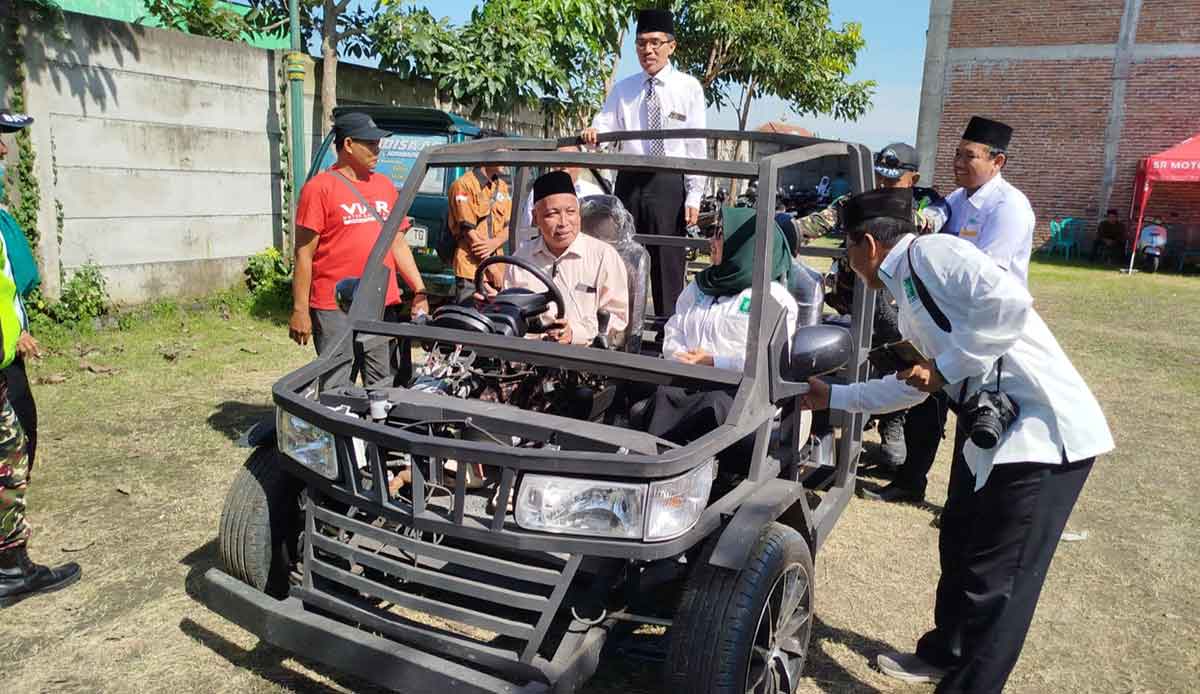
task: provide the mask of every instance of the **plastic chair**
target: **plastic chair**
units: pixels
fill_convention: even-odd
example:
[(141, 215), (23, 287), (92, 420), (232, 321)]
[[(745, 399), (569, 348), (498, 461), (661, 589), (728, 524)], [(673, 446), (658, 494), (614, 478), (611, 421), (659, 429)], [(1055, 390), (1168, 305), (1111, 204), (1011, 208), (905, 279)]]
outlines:
[(1052, 254), (1061, 236), (1061, 223), (1056, 220), (1051, 220), (1049, 224), (1050, 232), (1050, 237), (1048, 241), (1037, 249), (1035, 253), (1050, 253)]
[(1065, 259), (1069, 260), (1072, 248), (1078, 256), (1079, 250), (1076, 232), (1081, 223), (1073, 218), (1065, 218), (1059, 222), (1059, 232), (1056, 240), (1053, 237), (1053, 227), (1052, 232), (1051, 255), (1062, 251)]

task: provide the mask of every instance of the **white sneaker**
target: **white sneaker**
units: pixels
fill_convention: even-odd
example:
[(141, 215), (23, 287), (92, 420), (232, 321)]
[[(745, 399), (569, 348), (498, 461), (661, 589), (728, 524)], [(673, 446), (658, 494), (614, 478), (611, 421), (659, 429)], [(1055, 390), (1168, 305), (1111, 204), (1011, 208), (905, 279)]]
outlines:
[(913, 653), (887, 652), (878, 655), (876, 663), (882, 673), (895, 679), (909, 683), (938, 683), (944, 676), (947, 670), (928, 664)]

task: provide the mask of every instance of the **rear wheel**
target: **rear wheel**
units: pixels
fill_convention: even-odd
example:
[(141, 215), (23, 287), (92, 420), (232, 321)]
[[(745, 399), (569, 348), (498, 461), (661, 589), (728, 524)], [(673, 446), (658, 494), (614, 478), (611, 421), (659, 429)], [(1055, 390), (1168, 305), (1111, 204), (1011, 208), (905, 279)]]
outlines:
[(709, 542), (690, 576), (671, 630), (666, 677), (669, 689), (706, 694), (789, 694), (796, 689), (806, 658), (813, 620), (813, 562), (807, 543), (797, 531), (775, 522), (764, 528), (745, 568), (736, 572), (707, 563), (716, 539)]
[(284, 472), (281, 466), (281, 454), (273, 447), (260, 447), (253, 452), (235, 477), (224, 503), (219, 528), (219, 553), (227, 572), (252, 587), (278, 598), (287, 597), (289, 577), (299, 557), (302, 520), (300, 505), (301, 483)]

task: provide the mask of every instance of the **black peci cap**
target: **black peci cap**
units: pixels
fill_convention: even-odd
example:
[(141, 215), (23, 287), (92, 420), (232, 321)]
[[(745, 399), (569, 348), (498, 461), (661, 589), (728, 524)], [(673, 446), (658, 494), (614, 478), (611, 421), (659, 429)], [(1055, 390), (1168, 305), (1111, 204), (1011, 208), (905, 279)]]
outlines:
[(876, 218), (893, 218), (911, 223), (913, 219), (912, 205), (914, 197), (910, 188), (886, 188), (869, 191), (849, 198), (842, 207), (842, 221), (845, 229), (852, 230), (864, 221)]
[(386, 130), (378, 128), (372, 118), (364, 113), (358, 112), (342, 113), (334, 120), (333, 128), (336, 140), (340, 142), (347, 138), (363, 141), (377, 141), (389, 137), (392, 133)]
[(963, 134), (962, 139), (968, 141), (987, 145), (993, 148), (1003, 150), (1007, 149), (1012, 137), (1013, 129), (1009, 126), (1003, 123), (978, 116), (973, 116), (969, 122)]
[(673, 15), (671, 11), (660, 9), (644, 9), (638, 12), (636, 34), (642, 34), (660, 32), (671, 34), (675, 34)]
[(570, 175), (564, 171), (553, 171), (543, 175), (534, 181), (533, 188), (533, 203), (535, 204), (542, 199), (551, 195), (564, 194), (576, 195), (574, 183)]

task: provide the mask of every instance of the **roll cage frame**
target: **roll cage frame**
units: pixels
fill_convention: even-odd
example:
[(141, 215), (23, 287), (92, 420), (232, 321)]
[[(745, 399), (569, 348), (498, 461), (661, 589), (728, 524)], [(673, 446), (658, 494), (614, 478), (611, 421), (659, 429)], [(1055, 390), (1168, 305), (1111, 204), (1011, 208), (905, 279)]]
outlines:
[[(663, 172), (758, 180), (757, 230), (774, 224), (777, 182), (782, 169), (825, 156), (848, 156), (848, 176), (854, 193), (871, 188), (871, 151), (863, 145), (780, 134), (701, 129), (606, 133), (597, 138), (601, 144), (633, 140), (696, 138), (770, 143), (794, 147), (752, 163), (603, 152), (559, 152), (556, 147), (581, 143), (579, 139), (492, 138), (432, 147), (420, 153), (371, 253), (348, 314), (350, 329), (324, 355), (279, 380), (272, 389), (276, 406), (335, 435), (339, 478), (331, 481), (289, 459), (289, 469), (333, 498), (348, 504), (369, 504), (373, 511), (422, 531), (445, 533), (513, 549), (649, 560), (679, 555), (734, 518), (731, 526), (750, 527), (759, 514), (771, 521), (800, 501), (805, 534), (815, 552), (825, 540), (853, 493), (865, 415), (831, 411), (831, 425), (842, 428), (832, 480), (815, 509), (802, 498), (799, 441), (783, 442), (778, 457), (768, 455), (776, 407), (807, 392), (807, 384), (786, 380), (787, 339), (783, 308), (768, 291), (772, 249), (768, 233), (757, 233), (746, 363), (742, 372), (679, 363), (658, 357), (467, 332), (414, 323), (382, 322), (389, 273), (383, 262), (429, 168), (492, 164), (516, 167), (512, 200), (523, 201), (531, 167), (578, 166), (601, 170)], [(438, 437), (362, 419), (330, 408), (341, 404), (362, 407), (367, 393), (346, 383), (323, 382), (326, 376), (347, 363), (360, 372), (367, 344), (380, 338), (397, 339), (401, 378), (413, 374), (412, 347), (432, 342), (455, 345), (484, 356), (656, 384), (703, 389), (737, 389), (728, 421), (691, 444), (680, 446), (631, 429), (520, 410), (515, 407), (422, 393), (386, 383), (401, 417), (422, 420), (474, 420), (501, 433), (537, 438), (554, 445), (535, 450)], [(707, 506), (696, 525), (684, 535), (667, 541), (617, 540), (524, 531), (505, 518), (506, 500), (516, 492), (517, 474), (527, 472), (605, 479), (651, 481), (687, 473), (749, 434), (754, 436), (753, 457), (746, 480)], [(424, 505), (424, 479), (414, 464), (412, 504), (389, 498), (379, 449), (499, 467), (502, 471), (497, 507), (490, 524), (462, 515), (463, 475), (458, 475), (454, 510), (448, 514)], [(866, 348), (870, 343), (875, 293), (858, 280), (854, 292), (850, 363), (836, 376), (843, 383), (867, 379)], [(739, 568), (751, 546), (727, 532), (710, 560), (716, 565)], [(355, 471), (351, 437), (366, 442), (367, 465), (375, 483), (365, 488)], [(707, 242), (681, 237), (637, 235), (634, 239), (647, 246), (703, 246)], [(841, 257), (843, 250), (801, 247), (799, 256)], [(317, 401), (306, 395), (314, 382), (322, 383)]]

